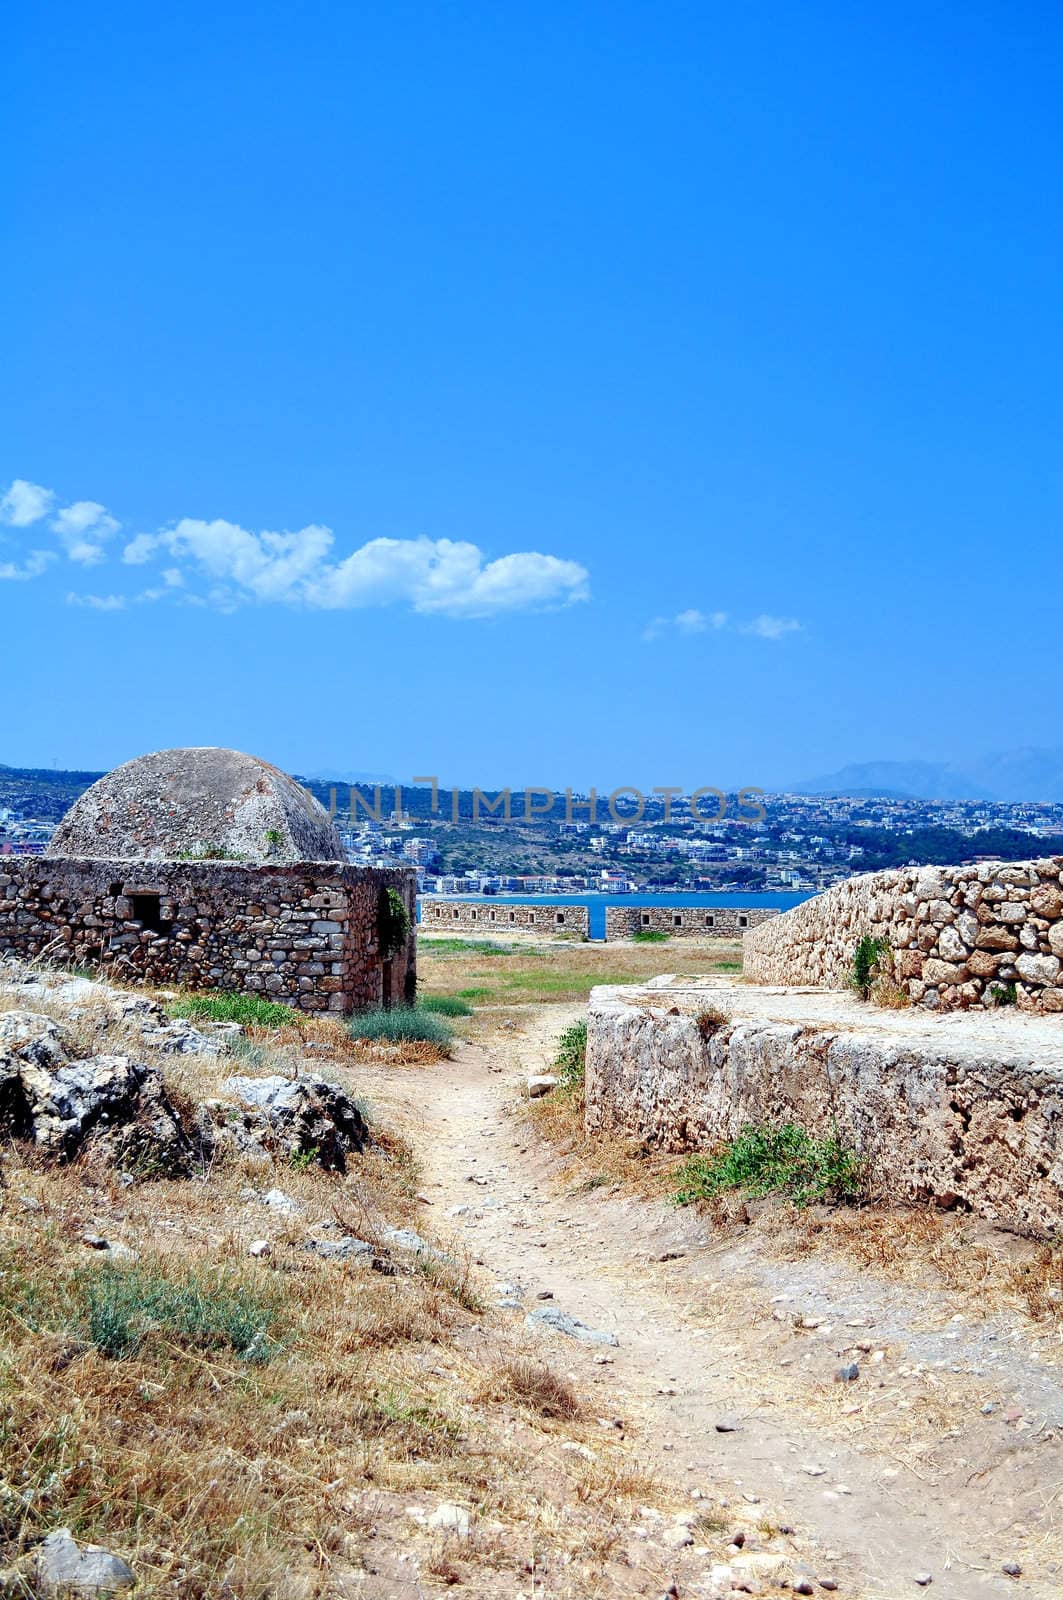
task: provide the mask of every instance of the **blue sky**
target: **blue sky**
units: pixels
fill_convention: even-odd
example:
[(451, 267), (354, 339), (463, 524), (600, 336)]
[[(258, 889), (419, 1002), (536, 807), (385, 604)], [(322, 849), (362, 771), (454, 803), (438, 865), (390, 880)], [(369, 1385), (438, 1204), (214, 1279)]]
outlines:
[(1060, 713), (1063, 17), (1050, 5), (626, 4), (187, 5), (170, 9), (102, 3), (24, 8), (9, 24), (0, 118), (8, 177), (0, 217), (0, 573), (6, 701), (0, 762), (98, 767), (168, 744), (233, 744), (303, 772), (360, 769), (481, 783), (778, 783), (867, 758), (949, 758), (1000, 746), (1063, 743)]

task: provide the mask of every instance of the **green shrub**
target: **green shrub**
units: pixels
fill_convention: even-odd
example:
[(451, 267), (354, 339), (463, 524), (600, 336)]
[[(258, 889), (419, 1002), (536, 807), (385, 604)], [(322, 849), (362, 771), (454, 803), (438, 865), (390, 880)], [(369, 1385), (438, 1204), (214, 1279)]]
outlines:
[(634, 942), (642, 944), (654, 944), (667, 942), (670, 936), (666, 932), (649, 928), (641, 928), (632, 937)]
[(753, 1197), (782, 1192), (800, 1206), (817, 1202), (858, 1200), (864, 1192), (862, 1164), (856, 1154), (842, 1144), (836, 1132), (825, 1139), (816, 1139), (791, 1122), (775, 1127), (744, 1126), (739, 1136), (715, 1156), (691, 1156), (679, 1173), (679, 1186), (673, 1196), (674, 1204), (685, 1205), (714, 1197), (726, 1191), (740, 1190)]
[(473, 1014), (473, 1008), (461, 996), (447, 996), (421, 995), (417, 1001), (418, 1009), (440, 1015), (452, 1017), (469, 1016)]
[(439, 1046), (441, 1050), (449, 1051), (453, 1041), (453, 1035), (445, 1020), (420, 1006), (380, 1009), (368, 1011), (352, 1018), (348, 1025), (351, 1037), (356, 1040), (402, 1043), (415, 1042), (427, 1042)]
[(997, 982), (990, 985), (989, 992), (997, 1006), (1009, 1006), (1017, 1004), (1017, 987), (1014, 981), (1003, 983)]
[(554, 1066), (563, 1084), (574, 1087), (584, 1083), (587, 1037), (587, 1021), (581, 1020), (568, 1028), (560, 1035)]
[(82, 1302), (88, 1339), (103, 1355), (116, 1360), (135, 1357), (148, 1334), (157, 1334), (196, 1348), (213, 1350), (229, 1348), (246, 1361), (267, 1362), (278, 1348), (268, 1336), (276, 1316), (276, 1301), (233, 1273), (224, 1270), (191, 1269), (179, 1276), (169, 1276), (147, 1268), (87, 1267), (75, 1276), (75, 1289)]
[(226, 1022), (235, 1021), (244, 1026), (253, 1025), (268, 1028), (298, 1025), (304, 1020), (301, 1013), (288, 1006), (245, 992), (227, 992), (215, 994), (199, 995), (169, 1003), (166, 1009), (171, 1016), (199, 1020)]
[(864, 1000), (869, 1000), (875, 978), (892, 975), (892, 963), (890, 946), (886, 939), (864, 935), (855, 948), (850, 969), (849, 986)]

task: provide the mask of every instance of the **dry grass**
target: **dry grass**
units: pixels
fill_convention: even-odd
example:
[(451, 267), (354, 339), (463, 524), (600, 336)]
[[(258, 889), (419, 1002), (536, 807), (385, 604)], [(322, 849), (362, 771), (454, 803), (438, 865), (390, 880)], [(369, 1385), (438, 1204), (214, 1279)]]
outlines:
[[(125, 1186), (113, 1171), (81, 1161), (58, 1169), (20, 1145), (7, 1154), (0, 1200), (0, 1559), (16, 1592), (33, 1593), (33, 1548), (43, 1535), (61, 1525), (130, 1559), (146, 1600), (322, 1600), (352, 1593), (361, 1571), (416, 1549), (427, 1596), (431, 1572), (446, 1587), (450, 1567), (479, 1594), (519, 1585), (525, 1563), (549, 1558), (558, 1573), (557, 1598), (598, 1592), (593, 1576), (638, 1502), (656, 1492), (633, 1462), (628, 1441), (603, 1441), (568, 1381), (529, 1357), (504, 1320), (485, 1317), (473, 1263), (388, 1247), (386, 1227), (424, 1228), (416, 1160), (401, 1139), (376, 1126), (372, 1145), (346, 1174), (220, 1161), (205, 1179)], [(87, 1051), (127, 1046), (161, 1068), (178, 1109), (191, 1114), (231, 1072), (326, 1071), (341, 1081), (356, 1052), (339, 1026), (312, 1018), (307, 1029), (251, 1034), (236, 1057), (154, 1056), (130, 1025), (109, 1028), (103, 1010), (75, 1021), (55, 1011), (70, 1043)], [(126, 1245), (138, 1254), (119, 1298), (145, 1307), (134, 1339), (96, 1345), (86, 1309), (87, 1286), (124, 1270), (81, 1242), (86, 1231)], [(474, 1533), (457, 1554), (404, 1516), (411, 1501), (457, 1500), (474, 1514)], [(231, 1307), (267, 1309), (269, 1342), (244, 1359), (226, 1332)], [(325, 1260), (304, 1248), (308, 1240), (347, 1233), (376, 1242), (373, 1265)], [(204, 1327), (164, 1310), (188, 1283), (219, 1286)], [(277, 1186), (297, 1202), (298, 1214), (279, 1217), (247, 1193)], [(568, 1438), (593, 1440), (595, 1461), (555, 1453), (559, 1427)], [(254, 1238), (269, 1239), (271, 1254), (250, 1260), (247, 1247)]]
[(482, 1397), (503, 1401), (507, 1400), (525, 1407), (548, 1419), (571, 1419), (580, 1415), (582, 1410), (579, 1398), (571, 1384), (552, 1369), (525, 1356), (518, 1356), (502, 1363), (492, 1371), (481, 1391)]

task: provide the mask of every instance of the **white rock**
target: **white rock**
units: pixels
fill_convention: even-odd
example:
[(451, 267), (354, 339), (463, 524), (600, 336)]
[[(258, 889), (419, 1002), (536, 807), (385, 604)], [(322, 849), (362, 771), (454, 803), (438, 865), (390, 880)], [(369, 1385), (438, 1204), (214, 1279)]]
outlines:
[(471, 1519), (468, 1510), (456, 1504), (444, 1502), (440, 1504), (427, 1520), (426, 1526), (431, 1529), (453, 1534), (460, 1538), (468, 1537), (471, 1526)]
[(41, 1587), (45, 1594), (67, 1593), (72, 1590), (80, 1594), (98, 1595), (115, 1593), (132, 1587), (135, 1582), (134, 1572), (122, 1559), (95, 1545), (79, 1546), (67, 1528), (61, 1528), (46, 1536), (38, 1552), (37, 1569)]

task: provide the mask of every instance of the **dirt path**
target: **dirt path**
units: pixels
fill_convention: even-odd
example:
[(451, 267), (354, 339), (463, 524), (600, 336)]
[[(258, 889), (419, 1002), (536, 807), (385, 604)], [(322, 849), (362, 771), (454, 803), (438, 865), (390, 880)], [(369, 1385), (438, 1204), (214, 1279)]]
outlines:
[[(498, 1314), (518, 1319), (551, 1305), (617, 1337), (617, 1348), (583, 1345), (551, 1331), (534, 1334), (598, 1397), (603, 1420), (617, 1419), (637, 1436), (640, 1456), (675, 1487), (676, 1503), (696, 1508), (693, 1492), (762, 1504), (767, 1520), (796, 1528), (811, 1543), (813, 1575), (845, 1593), (893, 1598), (918, 1593), (917, 1576), (932, 1575), (933, 1594), (957, 1600), (1021, 1593), (1045, 1600), (1063, 1590), (1055, 1531), (1063, 1482), (1063, 1393), (1055, 1346), (1011, 1324), (962, 1316), (947, 1299), (858, 1273), (835, 1258), (782, 1262), (748, 1241), (720, 1243), (693, 1215), (600, 1189), (576, 1194), (559, 1184), (555, 1154), (532, 1131), (518, 1101), (523, 1080), (548, 1062), (567, 1013), (546, 1008), (519, 1031), (464, 1045), (443, 1068), (369, 1072), (368, 1091), (400, 1116), (419, 1150), (436, 1233), (451, 1237), (494, 1277), (499, 1297), (520, 1302)], [(861, 1372), (854, 1381), (835, 1381), (837, 1368), (855, 1359)], [(1011, 1560), (1022, 1563), (1018, 1580), (1001, 1572)]]

